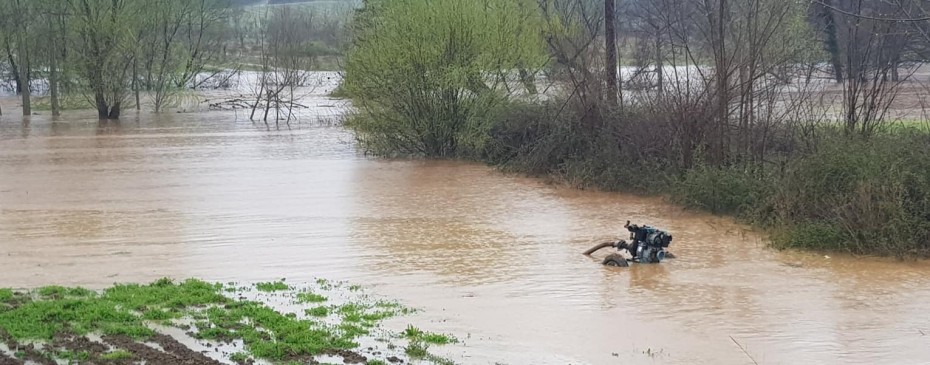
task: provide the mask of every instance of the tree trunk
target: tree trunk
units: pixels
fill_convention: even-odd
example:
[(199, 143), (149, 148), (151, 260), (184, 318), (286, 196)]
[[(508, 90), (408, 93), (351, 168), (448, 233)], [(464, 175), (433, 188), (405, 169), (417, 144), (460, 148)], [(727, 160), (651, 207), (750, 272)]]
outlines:
[(21, 94), (22, 90), (22, 84), (18, 67), (18, 63), (16, 62), (14, 57), (12, 53), (12, 49), (8, 39), (6, 45), (7, 55), (10, 65), (12, 75), (15, 82), (16, 94)]
[(531, 95), (538, 95), (538, 90), (536, 86), (535, 79), (534, 75), (530, 74), (526, 69), (521, 67), (519, 70), (519, 75), (522, 82), (527, 92)]
[(27, 81), (23, 83), (22, 97), (23, 109), (23, 115), (28, 116), (32, 114), (31, 109), (31, 92), (29, 84), (27, 79)]
[(98, 113), (98, 118), (101, 120), (105, 120), (109, 118), (109, 107), (102, 93), (97, 91), (95, 94), (95, 102)]
[(607, 92), (606, 99), (609, 106), (616, 106), (619, 92), (618, 85), (618, 66), (616, 41), (615, 0), (605, 0), (605, 34), (606, 56), (606, 72)]
[[(141, 110), (140, 94), (137, 79), (138, 81), (137, 62), (135, 58), (134, 58), (132, 63), (132, 67), (133, 71), (132, 72), (133, 76), (131, 84), (134, 93), (136, 106), (136, 110)], [(156, 100), (155, 112), (159, 112), (158, 108), (160, 108)]]
[(823, 20), (825, 25), (824, 30), (826, 37), (826, 47), (827, 51), (830, 55), (834, 76), (837, 83), (842, 83), (844, 80), (844, 73), (842, 59), (838, 43), (837, 30), (834, 13), (830, 7), (832, 4), (832, 0), (823, 0), (820, 9), (820, 15)]
[(712, 130), (711, 156), (713, 160), (712, 164), (717, 165), (722, 164), (724, 159), (724, 148), (725, 130), (729, 117), (729, 67), (727, 61), (725, 30), (728, 6), (726, 0), (719, 0), (718, 5), (718, 10), (716, 18), (715, 43), (717, 43), (715, 49), (715, 60), (717, 92), (717, 119)]
[(49, 62), (51, 62), (50, 67), (49, 86), (51, 110), (53, 116), (60, 116), (60, 112), (59, 87), (59, 75), (57, 61), (57, 57), (53, 54)]
[(655, 57), (657, 78), (658, 88), (658, 92), (660, 95), (664, 93), (664, 64), (662, 56), (661, 47), (661, 40), (657, 34), (656, 43), (656, 47), (655, 51), (656, 53)]
[(30, 66), (29, 57), (24, 43), (21, 38), (24, 35), (20, 34), (19, 50), (20, 64), (21, 68), (19, 73), (21, 80), (21, 92), (23, 108), (23, 115), (27, 116), (32, 114), (31, 109), (31, 89), (29, 76), (30, 74), (29, 70)]
[(118, 120), (120, 118), (121, 108), (121, 102), (117, 101), (112, 107), (109, 112), (108, 117), (108, 119), (114, 120)]

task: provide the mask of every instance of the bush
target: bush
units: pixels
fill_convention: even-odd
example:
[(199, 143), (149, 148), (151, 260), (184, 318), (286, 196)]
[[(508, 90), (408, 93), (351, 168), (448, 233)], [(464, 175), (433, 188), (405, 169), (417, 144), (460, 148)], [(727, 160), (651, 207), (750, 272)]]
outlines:
[(878, 135), (867, 141), (843, 139), (828, 140), (812, 155), (792, 160), (776, 187), (772, 199), (778, 224), (789, 229), (788, 233), (775, 236), (775, 245), (782, 247), (800, 247), (843, 251), (856, 254), (885, 255), (902, 257), (925, 256), (930, 255), (930, 156), (926, 152), (930, 146), (930, 136), (924, 134), (892, 135)]
[(673, 190), (673, 198), (676, 202), (687, 206), (701, 209), (715, 213), (733, 214), (747, 218), (751, 218), (756, 210), (764, 206), (769, 198), (771, 186), (767, 186), (765, 175), (750, 166), (738, 166), (719, 168), (700, 166), (686, 172), (683, 178), (676, 183)]
[(487, 141), (491, 112), (507, 99), (503, 91), (487, 85), (488, 74), (497, 74), (501, 71), (544, 64), (542, 41), (537, 23), (539, 15), (533, 1), (493, 0), (485, 1), (461, 0), (397, 0), (375, 2), (367, 8), (365, 17), (357, 30), (355, 47), (347, 57), (345, 88), (358, 110), (345, 124), (354, 128), (361, 143), (371, 153), (383, 155), (403, 154), (436, 157), (476, 156)]
[(556, 100), (548, 104), (512, 103), (495, 115), (495, 121), (490, 133), (491, 141), (485, 150), (484, 159), (489, 163), (501, 166), (506, 170), (550, 177), (560, 182), (583, 188), (594, 188), (612, 191), (651, 192), (661, 192), (666, 190), (674, 180), (679, 170), (678, 161), (673, 157), (676, 152), (671, 140), (655, 137), (667, 135), (663, 130), (666, 125), (633, 107), (629, 107), (625, 112), (610, 114), (603, 117), (604, 124), (592, 129), (579, 122), (580, 117), (571, 110), (561, 108), (561, 101)]

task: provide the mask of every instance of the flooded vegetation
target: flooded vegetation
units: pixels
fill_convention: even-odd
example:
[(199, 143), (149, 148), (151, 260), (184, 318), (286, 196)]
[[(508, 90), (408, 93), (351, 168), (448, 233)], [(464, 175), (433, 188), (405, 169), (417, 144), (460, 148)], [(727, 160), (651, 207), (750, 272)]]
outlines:
[(24, 364), (24, 360), (42, 364), (52, 361), (123, 364), (221, 364), (225, 363), (250, 364), (257, 362), (320, 363), (322, 358), (346, 364), (398, 363), (432, 358), (438, 363), (452, 362), (429, 353), (429, 345), (444, 345), (459, 341), (452, 336), (427, 332), (411, 326), (394, 334), (379, 327), (382, 320), (413, 312), (397, 303), (373, 299), (360, 293), (361, 288), (318, 279), (313, 286), (299, 289), (279, 281), (244, 286), (234, 282), (213, 284), (197, 280), (175, 283), (168, 279), (162, 279), (147, 285), (116, 285), (99, 293), (85, 289), (50, 286), (31, 291), (0, 290), (0, 304), (5, 306), (0, 315), (0, 342), (6, 347), (0, 351), (0, 362)]

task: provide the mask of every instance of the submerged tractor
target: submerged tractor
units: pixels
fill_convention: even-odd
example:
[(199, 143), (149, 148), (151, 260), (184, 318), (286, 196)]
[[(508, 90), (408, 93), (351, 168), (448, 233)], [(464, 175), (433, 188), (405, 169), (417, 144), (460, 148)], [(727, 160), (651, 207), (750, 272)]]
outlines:
[(642, 263), (658, 263), (667, 258), (673, 258), (673, 255), (666, 251), (672, 240), (672, 235), (666, 232), (650, 226), (641, 226), (632, 224), (628, 220), (624, 226), (630, 233), (630, 241), (629, 243), (624, 240), (620, 240), (616, 242), (607, 242), (600, 244), (585, 252), (584, 254), (589, 256), (596, 251), (605, 248), (612, 247), (622, 251), (627, 251), (631, 258), (627, 258), (620, 253), (610, 254), (602, 261), (603, 265), (624, 267), (629, 266), (629, 262)]

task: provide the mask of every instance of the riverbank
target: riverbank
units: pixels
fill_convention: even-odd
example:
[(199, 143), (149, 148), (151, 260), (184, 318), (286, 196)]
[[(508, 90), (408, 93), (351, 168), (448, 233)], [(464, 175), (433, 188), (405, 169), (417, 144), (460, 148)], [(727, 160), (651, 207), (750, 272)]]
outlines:
[(866, 137), (846, 135), (839, 127), (820, 124), (805, 130), (795, 126), (773, 127), (769, 149), (762, 157), (718, 165), (705, 164), (702, 153), (687, 158), (694, 162), (685, 162), (676, 145), (663, 140), (663, 124), (652, 115), (637, 111), (606, 118), (603, 126), (593, 130), (573, 127), (572, 116), (557, 116), (548, 105), (527, 105), (495, 117), (486, 150), (465, 156), (505, 170), (540, 177), (579, 188), (662, 196), (685, 207), (730, 216), (767, 231), (774, 247), (871, 256), (889, 256), (901, 259), (924, 259), (930, 257), (930, 157), (930, 135), (925, 124), (890, 124)]
[(294, 286), (283, 280), (251, 284), (213, 283), (191, 279), (180, 282), (163, 279), (146, 285), (120, 284), (98, 292), (76, 287), (49, 286), (27, 291), (0, 289), (0, 364), (22, 364), (26, 361), (41, 364), (84, 362), (116, 364), (176, 364), (331, 363), (362, 364), (415, 363), (420, 360), (436, 364), (448, 364), (452, 361), (430, 353), (429, 348), (459, 342), (454, 336), (424, 331), (412, 326), (398, 332), (382, 328), (382, 322), (390, 318), (409, 314), (414, 311), (396, 302), (381, 300), (364, 293), (362, 287), (320, 279), (312, 286)]
[[(730, 216), (769, 232), (773, 247), (907, 259), (930, 258), (930, 154), (930, 135), (924, 124), (890, 124), (865, 136), (845, 133), (841, 128), (821, 123), (810, 126), (772, 125), (762, 150), (722, 164), (709, 164), (704, 149), (695, 146), (690, 154), (683, 152), (681, 144), (689, 139), (673, 126), (675, 119), (659, 117), (658, 112), (635, 106), (604, 116), (596, 127), (585, 126), (571, 110), (561, 110), (559, 101), (544, 103), (508, 102), (488, 115), (480, 132), (468, 129), (453, 133), (448, 145), (458, 147), (444, 156), (485, 163), (505, 171), (528, 175), (578, 188), (661, 196), (685, 207)], [(346, 124), (359, 134), (364, 149), (379, 156), (406, 155), (431, 156), (418, 146), (431, 142), (391, 137), (392, 131), (403, 137), (407, 131), (396, 122), (391, 128), (361, 113), (352, 115)]]

